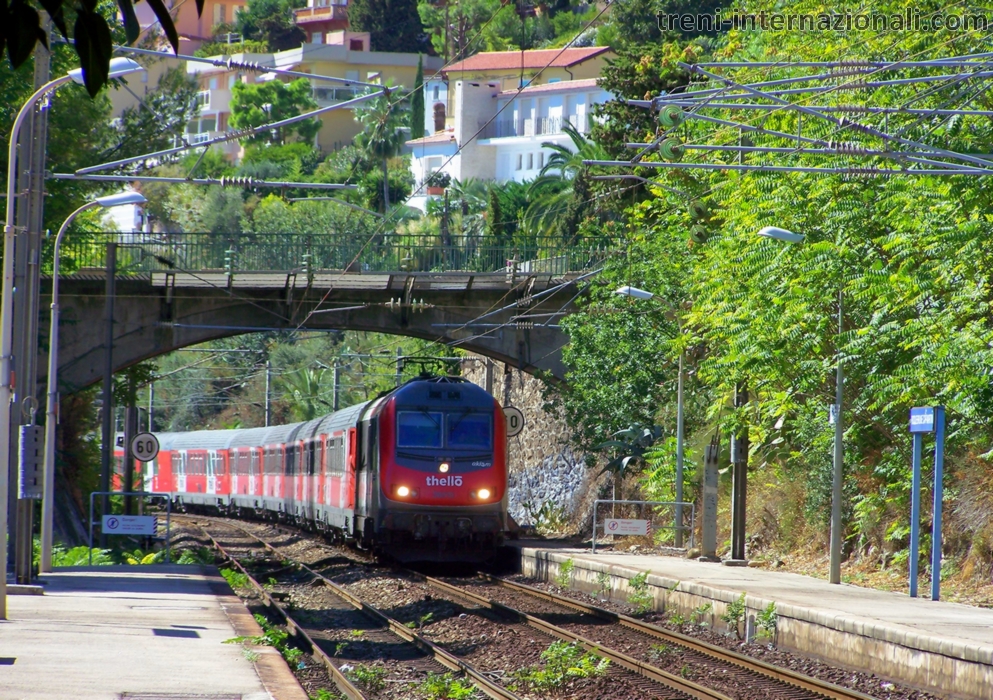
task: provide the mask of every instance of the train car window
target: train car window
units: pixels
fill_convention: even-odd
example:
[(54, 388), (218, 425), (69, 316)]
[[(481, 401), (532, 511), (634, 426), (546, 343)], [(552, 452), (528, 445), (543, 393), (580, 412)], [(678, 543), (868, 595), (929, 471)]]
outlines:
[(470, 448), (489, 449), (492, 445), (492, 419), (490, 414), (465, 412), (458, 414), (447, 414), (446, 418), (447, 428), (447, 447), (452, 448)]
[(399, 411), (398, 416), (397, 445), (403, 447), (442, 448), (442, 414), (425, 411)]

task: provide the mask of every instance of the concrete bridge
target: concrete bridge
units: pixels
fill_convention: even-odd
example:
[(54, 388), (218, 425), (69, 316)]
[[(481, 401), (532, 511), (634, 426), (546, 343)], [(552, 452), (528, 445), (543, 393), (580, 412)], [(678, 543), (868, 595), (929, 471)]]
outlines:
[[(312, 260), (320, 261), (320, 250), (289, 271), (249, 271), (232, 265), (232, 248), (224, 249), (226, 266), (194, 270), (154, 251), (146, 243), (126, 249), (116, 277), (113, 360), (115, 372), (139, 361), (205, 341), (251, 332), (271, 330), (359, 330), (411, 336), (453, 345), (534, 373), (543, 372), (562, 378), (561, 350), (568, 341), (558, 321), (572, 310), (591, 274), (587, 270), (603, 256), (586, 248), (579, 255), (547, 254), (522, 262), (508, 256), (503, 269), (497, 272), (440, 269), (432, 272), (402, 270), (416, 260), (424, 265), (424, 250), (391, 249), (390, 255), (375, 254), (376, 267), (396, 267), (399, 271), (376, 269), (356, 255), (343, 270), (318, 270)], [(105, 363), (106, 270), (86, 266), (60, 280), (60, 391), (68, 393), (100, 381)], [(433, 244), (431, 267), (468, 266), (463, 251), (441, 251)], [(50, 281), (43, 281), (41, 328), (47, 329)], [(99, 254), (104, 246), (89, 241), (89, 250)], [(132, 271), (140, 257), (142, 267), (161, 268)], [(47, 352), (47, 333), (43, 334), (41, 353)], [(72, 259), (95, 262), (99, 260), (78, 256)], [(516, 255), (515, 251), (503, 249), (500, 254)], [(292, 259), (283, 259), (282, 266), (289, 267)]]

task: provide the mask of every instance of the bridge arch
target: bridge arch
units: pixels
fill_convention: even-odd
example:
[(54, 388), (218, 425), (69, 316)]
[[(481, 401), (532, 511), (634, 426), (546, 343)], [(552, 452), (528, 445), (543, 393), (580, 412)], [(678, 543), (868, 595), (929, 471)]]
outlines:
[[(557, 321), (572, 310), (579, 291), (577, 275), (480, 273), (387, 273), (365, 274), (317, 273), (306, 276), (295, 273), (250, 273), (233, 279), (220, 272), (183, 273), (155, 272), (116, 278), (113, 361), (115, 370), (188, 346), (225, 337), (268, 330), (357, 330), (408, 336), (450, 344), (534, 374), (542, 371), (561, 379), (564, 373), (560, 352), (568, 340)], [(106, 276), (101, 272), (73, 274), (60, 280), (59, 390), (67, 394), (99, 382), (106, 359), (104, 313)]]

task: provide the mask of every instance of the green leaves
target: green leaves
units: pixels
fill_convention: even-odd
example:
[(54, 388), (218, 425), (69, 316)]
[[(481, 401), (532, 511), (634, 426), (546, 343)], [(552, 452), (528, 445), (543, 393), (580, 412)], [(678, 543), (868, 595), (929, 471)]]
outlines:
[[(16, 70), (29, 59), (38, 43), (48, 48), (47, 34), (42, 30), (39, 6), (50, 16), (54, 25), (65, 38), (69, 39), (66, 22), (65, 0), (14, 0), (8, 5), (5, 0), (0, 6), (0, 55), (6, 49), (10, 65)], [(90, 96), (95, 97), (107, 82), (113, 47), (111, 28), (102, 12), (107, 12), (107, 6), (100, 6), (96, 0), (82, 0), (71, 5), (71, 11), (75, 16), (72, 39), (82, 67), (85, 86)], [(147, 0), (174, 50), (178, 52), (178, 36), (170, 13), (161, 0)], [(135, 42), (141, 32), (133, 7), (133, 0), (115, 0), (121, 14), (128, 44)], [(198, 12), (202, 12), (203, 0), (197, 0)]]
[(40, 39), (43, 43), (47, 43), (40, 26), (39, 12), (22, 0), (16, 0), (9, 8), (5, 23), (7, 27), (5, 34), (8, 54), (12, 67), (17, 68), (29, 58), (36, 44)]
[(82, 10), (78, 12), (74, 28), (75, 46), (80, 59), (85, 86), (91, 97), (95, 97), (109, 78), (109, 64), (112, 52), (112, 43), (110, 31), (105, 19), (96, 12)]

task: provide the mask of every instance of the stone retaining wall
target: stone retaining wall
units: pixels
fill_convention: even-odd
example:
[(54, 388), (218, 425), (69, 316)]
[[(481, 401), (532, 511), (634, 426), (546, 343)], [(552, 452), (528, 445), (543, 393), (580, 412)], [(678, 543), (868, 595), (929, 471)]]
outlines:
[(543, 410), (542, 382), (528, 374), (491, 360), (475, 356), (463, 363), (462, 374), (467, 379), (491, 392), (503, 406), (519, 407), (525, 417), (525, 425), (520, 434), (509, 439), (509, 512), (520, 525), (533, 525), (535, 515), (544, 504), (552, 504), (567, 520), (572, 521), (589, 485), (590, 475), (584, 463), (583, 455), (575, 454), (569, 444), (569, 431), (563, 417)]

